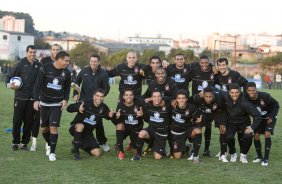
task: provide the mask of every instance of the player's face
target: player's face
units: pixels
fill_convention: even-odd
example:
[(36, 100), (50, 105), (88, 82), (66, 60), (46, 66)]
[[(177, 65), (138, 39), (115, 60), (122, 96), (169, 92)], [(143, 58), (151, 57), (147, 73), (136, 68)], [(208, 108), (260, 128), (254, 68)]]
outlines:
[(240, 90), (236, 89), (231, 89), (229, 92), (229, 94), (231, 98), (234, 102), (237, 101), (240, 95)]
[(227, 62), (218, 62), (218, 68), (220, 73), (223, 74), (227, 71), (228, 67), (226, 63)]
[(29, 50), (27, 52), (26, 56), (29, 61), (34, 61), (36, 57), (36, 50), (34, 49), (29, 48)]
[(100, 64), (100, 63), (97, 57), (91, 57), (89, 63), (90, 66), (92, 70), (97, 70)]
[(177, 67), (183, 67), (185, 62), (185, 60), (183, 56), (181, 55), (177, 55), (175, 58), (175, 63)]
[(53, 59), (57, 56), (55, 55), (60, 51), (60, 47), (56, 45), (53, 45), (51, 48), (51, 56)]
[(165, 81), (167, 76), (166, 71), (163, 69), (158, 69), (155, 74), (156, 78), (157, 81), (161, 83)]
[(161, 62), (157, 59), (153, 59), (150, 61), (150, 65), (151, 67), (153, 72), (154, 72), (161, 66)]
[(199, 62), (200, 66), (202, 71), (207, 71), (209, 68), (209, 63), (208, 59), (201, 59)]
[(136, 65), (137, 61), (137, 57), (136, 53), (131, 52), (130, 51), (127, 55), (126, 61), (127, 60), (128, 67), (132, 68)]
[(63, 57), (65, 58), (60, 58), (56, 61), (61, 69), (65, 68), (69, 65), (70, 61), (70, 57), (68, 56)]
[(94, 103), (97, 107), (98, 106), (101, 104), (102, 104), (104, 98), (104, 94), (99, 92), (96, 92), (93, 97)]
[(124, 95), (123, 96), (124, 99), (126, 103), (132, 103), (133, 101), (134, 96), (132, 91), (125, 91)]
[(246, 91), (247, 91), (248, 96), (251, 98), (256, 98), (256, 95), (257, 91), (255, 87), (248, 87)]
[(158, 106), (160, 105), (162, 99), (161, 94), (160, 92), (153, 92), (152, 95), (152, 99), (153, 105)]
[(176, 100), (179, 107), (185, 107), (186, 106), (187, 98), (185, 95), (181, 94), (177, 95), (177, 96)]
[(214, 97), (213, 93), (209, 92), (204, 92), (203, 95), (204, 100), (207, 104), (211, 104), (212, 102)]

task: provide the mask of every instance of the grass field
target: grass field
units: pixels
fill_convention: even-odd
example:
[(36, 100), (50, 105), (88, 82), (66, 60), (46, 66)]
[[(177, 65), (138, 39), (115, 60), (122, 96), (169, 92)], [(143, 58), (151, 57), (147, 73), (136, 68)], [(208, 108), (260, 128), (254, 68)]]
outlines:
[[(4, 87), (4, 83), (0, 83), (0, 184), (13, 183), (207, 183), (211, 184), (216, 183), (248, 184), (269, 183), (282, 183), (282, 146), (281, 142), (282, 138), (281, 111), (279, 113), (279, 117), (273, 138), (273, 143), (270, 156), (270, 164), (267, 168), (250, 162), (256, 157), (254, 145), (251, 149), (248, 155), (249, 164), (231, 163), (220, 163), (216, 157), (201, 157), (203, 147), (200, 151), (200, 159), (201, 163), (196, 165), (186, 159), (177, 160), (166, 158), (160, 161), (155, 161), (151, 155), (143, 157), (141, 161), (131, 161), (132, 153), (125, 153), (126, 159), (122, 161), (118, 160), (116, 151), (111, 151), (107, 153), (102, 153), (101, 157), (97, 159), (81, 151), (82, 161), (73, 161), (70, 152), (72, 139), (68, 132), (68, 126), (74, 115), (66, 112), (63, 113), (61, 124), (59, 131), (59, 137), (56, 154), (57, 154), (57, 162), (50, 162), (45, 155), (44, 146), (44, 141), (40, 133), (39, 138), (38, 152), (28, 152), (19, 150), (15, 152), (11, 151), (11, 143), (12, 137), (11, 133), (6, 133), (5, 129), (12, 127), (13, 101), (13, 92)], [(109, 122), (105, 121), (104, 122), (108, 144), (112, 147), (115, 142), (115, 126)], [(118, 94), (117, 86), (112, 86), (111, 91), (104, 101), (113, 109), (115, 109)], [(211, 151), (214, 155), (219, 151), (218, 132), (214, 127), (211, 144)], [(267, 91), (282, 104), (282, 91)], [(264, 138), (261, 143), (264, 145)]]

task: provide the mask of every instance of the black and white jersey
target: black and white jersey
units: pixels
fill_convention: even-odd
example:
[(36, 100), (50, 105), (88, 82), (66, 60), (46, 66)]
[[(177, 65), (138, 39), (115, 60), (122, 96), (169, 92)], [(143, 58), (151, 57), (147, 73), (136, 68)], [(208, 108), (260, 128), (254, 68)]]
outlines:
[(67, 107), (67, 111), (73, 113), (73, 112), (77, 112), (77, 113), (74, 119), (71, 123), (71, 125), (73, 124), (82, 123), (85, 127), (85, 129), (84, 130), (90, 133), (92, 133), (98, 123), (102, 124), (102, 119), (104, 118), (110, 120), (108, 119), (112, 119), (108, 116), (110, 111), (108, 106), (107, 105), (103, 103), (99, 106), (97, 107), (93, 104), (93, 100), (87, 100), (89, 101), (85, 101), (83, 105), (84, 109), (84, 112), (82, 113), (79, 112), (79, 108), (82, 103), (82, 102), (71, 104)]
[(229, 85), (233, 83), (237, 83), (241, 88), (242, 86), (245, 90), (245, 88), (248, 82), (248, 80), (242, 76), (239, 72), (233, 70), (229, 70), (229, 73), (225, 76), (224, 76), (219, 72), (220, 73), (216, 76), (215, 83), (217, 88), (223, 91), (228, 91), (229, 89)]
[(45, 57), (40, 60), (41, 64), (44, 65), (51, 63), (54, 63), (54, 60), (50, 57), (52, 56), (47, 56), (49, 57)]
[(263, 119), (267, 119), (269, 116), (272, 120), (273, 119), (277, 118), (277, 115), (279, 111), (279, 104), (275, 99), (271, 97), (271, 95), (265, 92), (258, 92), (258, 95), (256, 100), (251, 100), (247, 94), (245, 94), (246, 97), (258, 110), (260, 112)]
[(171, 107), (171, 130), (177, 132), (181, 132), (185, 131), (190, 127), (194, 126), (194, 122), (199, 114), (197, 107), (192, 104), (188, 103), (185, 108), (182, 109), (177, 106), (174, 108), (175, 107)]
[(260, 123), (262, 119), (260, 112), (256, 109), (254, 105), (252, 104), (241, 94), (237, 101), (236, 100), (235, 104), (227, 92), (224, 96), (225, 97), (227, 113), (228, 114), (227, 119), (227, 125), (228, 123), (237, 124), (241, 124), (250, 125), (251, 122), (250, 117), (251, 116), (253, 120), (253, 122), (251, 126), (254, 131), (258, 126)]
[(20, 89), (16, 90), (15, 91), (15, 99), (28, 100), (30, 100), (34, 98), (33, 90), (37, 76), (39, 72), (41, 65), (38, 60), (36, 60), (31, 63), (30, 63), (26, 57), (17, 62), (16, 64), (12, 69), (10, 73), (6, 76), (6, 84), (8, 84), (9, 83), (11, 78), (16, 76), (21, 78), (23, 81), (23, 85)]
[(181, 89), (188, 91), (189, 91), (189, 83), (191, 80), (191, 71), (190, 64), (185, 64), (184, 68), (182, 69), (177, 69), (175, 64), (174, 64), (167, 66), (167, 76), (173, 80), (174, 80), (177, 85), (178, 90)]
[(50, 64), (43, 65), (40, 69), (36, 82), (36, 84), (34, 90), (35, 100), (38, 101), (40, 100), (41, 105), (48, 106), (52, 106), (51, 104), (58, 106), (60, 106), (60, 102), (63, 100), (67, 100), (68, 102), (69, 97), (71, 81), (71, 76), (70, 72), (67, 68), (63, 69), (56, 69), (53, 63), (48, 63)]
[[(75, 80), (75, 82), (78, 86), (82, 85), (81, 86), (80, 100), (88, 100), (93, 98), (93, 94), (96, 89), (101, 88), (105, 90), (105, 96), (107, 95), (110, 89), (109, 82), (109, 77), (106, 71), (104, 71), (99, 65), (99, 67), (95, 73), (94, 74), (90, 66), (86, 66), (81, 70)], [(74, 95), (78, 94), (78, 93), (75, 89), (74, 91)]]
[(151, 82), (151, 81), (156, 79), (155, 74), (152, 70), (151, 66), (149, 65), (144, 65), (142, 69), (144, 72), (145, 77), (144, 75), (147, 85)]
[(170, 111), (171, 113), (170, 107), (167, 103), (163, 106), (154, 106), (152, 102), (147, 102), (145, 108), (143, 118), (149, 125), (149, 126), (157, 128), (166, 128), (169, 126), (171, 119)]
[(132, 89), (134, 93), (134, 95), (141, 96), (142, 86), (142, 81), (143, 77), (140, 73), (141, 65), (137, 64), (135, 67), (131, 68), (125, 63), (123, 63), (118, 65), (113, 69), (108, 71), (107, 71), (110, 77), (120, 76), (121, 78), (119, 85), (119, 90), (121, 95), (125, 88), (126, 89)]
[(210, 69), (206, 71), (202, 71), (200, 66), (199, 63), (192, 63), (191, 66), (191, 70), (192, 88), (192, 95), (196, 94), (200, 92), (205, 88), (209, 86), (214, 86), (215, 75), (212, 70), (212, 67), (210, 67)]
[(137, 116), (136, 112), (141, 110), (141, 107), (143, 111), (144, 109), (144, 103), (139, 100), (134, 100), (132, 106), (128, 106), (122, 101), (118, 103), (116, 110), (116, 112), (120, 110), (120, 117), (115, 121), (118, 123), (123, 123), (126, 125), (130, 125), (138, 127), (143, 125), (143, 117), (137, 117)]
[(176, 83), (171, 79), (169, 78), (167, 78), (165, 82), (163, 84), (159, 84), (156, 80), (151, 81), (149, 85), (148, 86), (147, 90), (144, 94), (143, 97), (146, 98), (150, 98), (152, 96), (152, 92), (156, 90), (160, 91), (163, 99), (168, 102), (176, 97), (177, 89), (178, 91)]

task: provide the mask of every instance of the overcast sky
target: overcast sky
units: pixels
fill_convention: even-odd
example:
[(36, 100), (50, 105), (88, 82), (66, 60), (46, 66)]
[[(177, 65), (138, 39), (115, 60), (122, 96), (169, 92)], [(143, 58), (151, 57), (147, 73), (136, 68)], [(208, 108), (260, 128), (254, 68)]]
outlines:
[(36, 30), (43, 31), (52, 30), (58, 32), (64, 31), (102, 38), (106, 38), (123, 39), (128, 36), (134, 36), (138, 33), (141, 36), (149, 36), (153, 37), (160, 33), (164, 37), (168, 37), (176, 39), (183, 38), (201, 39), (214, 32), (225, 33), (238, 33), (242, 34), (266, 32), (270, 34), (282, 34), (282, 3), (278, 0), (259, 0), (255, 1), (249, 0), (238, 0), (234, 1), (226, 0), (197, 0), (193, 1), (185, 0), (175, 0), (171, 1), (157, 0), (89, 0), (71, 1), (49, 0), (45, 1), (31, 0), (1, 0), (0, 10), (29, 13), (33, 18)]

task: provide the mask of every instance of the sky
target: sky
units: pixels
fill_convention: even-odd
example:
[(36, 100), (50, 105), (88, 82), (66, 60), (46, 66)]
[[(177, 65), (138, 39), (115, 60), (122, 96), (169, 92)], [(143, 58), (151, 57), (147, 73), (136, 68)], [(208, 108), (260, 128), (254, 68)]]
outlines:
[(195, 39), (199, 41), (209, 35), (216, 32), (222, 34), (228, 33), (245, 35), (251, 33), (257, 34), (264, 32), (271, 34), (282, 34), (282, 13), (281, 9), (282, 1), (276, 0), (235, 0), (196, 0), (192, 1), (186, 0), (105, 0), (87, 0), (73, 1), (47, 0), (46, 2), (35, 0), (1, 0), (0, 10), (29, 13), (33, 18), (36, 30), (45, 31), (52, 30), (58, 32), (65, 31), (95, 37), (99, 39), (105, 38), (121, 40), (129, 36), (134, 36), (137, 34), (141, 36), (154, 37), (161, 33), (162, 37), (177, 39), (184, 39), (186, 38)]

